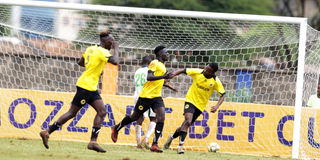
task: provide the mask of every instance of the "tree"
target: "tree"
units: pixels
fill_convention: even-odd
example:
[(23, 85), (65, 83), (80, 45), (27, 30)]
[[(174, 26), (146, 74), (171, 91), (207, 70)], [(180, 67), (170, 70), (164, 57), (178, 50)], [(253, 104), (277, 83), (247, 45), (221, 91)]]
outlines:
[(183, 10), (200, 11), (217, 12), (230, 13), (251, 14), (270, 15), (274, 15), (277, 13), (272, 9), (274, 2), (269, 0), (211, 0), (147, 0), (149, 1), (143, 0), (94, 0), (93, 3), (98, 4), (108, 5), (123, 6), (136, 7), (151, 8), (172, 9)]

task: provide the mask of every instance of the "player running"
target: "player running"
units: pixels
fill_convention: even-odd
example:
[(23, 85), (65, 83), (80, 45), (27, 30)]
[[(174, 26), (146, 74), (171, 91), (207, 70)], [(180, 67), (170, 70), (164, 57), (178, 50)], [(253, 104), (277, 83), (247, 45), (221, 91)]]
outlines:
[[(72, 104), (69, 110), (65, 113), (51, 126), (47, 129), (39, 133), (41, 137), (44, 145), (47, 149), (49, 148), (48, 143), (49, 135), (53, 132), (59, 128), (65, 123), (72, 118), (75, 117), (79, 110), (87, 103), (93, 107), (97, 113), (94, 119), (91, 137), (91, 139), (87, 147), (88, 149), (93, 150), (99, 152), (106, 152), (106, 150), (99, 146), (97, 142), (97, 138), (100, 131), (102, 121), (107, 113), (103, 103), (102, 99), (97, 90), (99, 78), (103, 70), (105, 63), (110, 63), (116, 65), (119, 63), (118, 52), (119, 48), (117, 43), (112, 35), (109, 31), (105, 31), (100, 33), (100, 46), (96, 45), (88, 47), (81, 58), (78, 63), (81, 66), (85, 67), (85, 71), (81, 75), (76, 84), (77, 88), (77, 91), (73, 99)], [(113, 56), (109, 53), (111, 48), (114, 48), (114, 54)]]
[(184, 108), (184, 115), (185, 119), (181, 126), (176, 129), (175, 133), (169, 136), (164, 146), (164, 149), (168, 149), (173, 139), (174, 139), (180, 136), (180, 140), (177, 152), (179, 154), (184, 154), (183, 146), (185, 139), (187, 135), (188, 128), (195, 122), (198, 117), (205, 109), (210, 97), (214, 90), (216, 90), (220, 96), (217, 104), (211, 107), (211, 112), (214, 113), (218, 110), (219, 106), (223, 103), (225, 91), (223, 86), (221, 82), (215, 74), (218, 69), (218, 63), (211, 63), (203, 69), (194, 69), (190, 68), (177, 70), (178, 71), (172, 72), (173, 76), (176, 76), (182, 73), (189, 75), (193, 78), (193, 82), (187, 93)]

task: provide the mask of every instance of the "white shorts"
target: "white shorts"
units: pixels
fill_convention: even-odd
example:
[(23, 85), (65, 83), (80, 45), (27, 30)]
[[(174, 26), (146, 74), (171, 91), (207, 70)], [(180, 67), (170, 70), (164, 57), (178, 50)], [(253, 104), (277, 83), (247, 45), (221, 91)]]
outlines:
[[(152, 108), (150, 108), (142, 114), (144, 115), (142, 116), (147, 117), (156, 117), (156, 115), (153, 111)], [(134, 97), (134, 103), (136, 104), (138, 100), (139, 97)]]

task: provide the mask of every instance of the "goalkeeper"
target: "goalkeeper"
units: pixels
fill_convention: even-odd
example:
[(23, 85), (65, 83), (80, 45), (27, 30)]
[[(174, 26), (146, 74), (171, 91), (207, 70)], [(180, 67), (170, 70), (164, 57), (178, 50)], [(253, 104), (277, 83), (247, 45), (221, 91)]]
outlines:
[[(49, 148), (48, 143), (49, 135), (53, 132), (59, 128), (65, 123), (72, 118), (75, 117), (79, 110), (87, 103), (93, 107), (97, 113), (94, 119), (91, 137), (91, 140), (86, 148), (99, 152), (106, 152), (106, 150), (99, 146), (97, 142), (97, 138), (100, 131), (102, 121), (107, 113), (103, 103), (102, 99), (97, 90), (99, 78), (103, 71), (104, 65), (108, 62), (117, 66), (119, 62), (118, 53), (119, 47), (117, 43), (112, 35), (109, 31), (105, 31), (100, 33), (100, 46), (96, 45), (88, 47), (81, 58), (78, 63), (80, 66), (85, 67), (85, 71), (81, 75), (76, 84), (77, 88), (77, 91), (73, 99), (72, 104), (69, 110), (65, 113), (51, 126), (46, 130), (40, 132), (40, 135), (43, 141), (44, 146), (48, 149)], [(109, 54), (112, 47), (114, 50), (114, 55)]]
[(188, 128), (195, 122), (198, 117), (204, 110), (210, 97), (214, 90), (216, 90), (220, 96), (217, 104), (211, 107), (211, 112), (214, 113), (218, 110), (219, 106), (223, 103), (225, 91), (223, 86), (220, 80), (215, 74), (218, 69), (218, 63), (211, 63), (203, 69), (194, 69), (190, 68), (177, 70), (178, 71), (172, 72), (173, 76), (176, 76), (182, 73), (187, 74), (193, 78), (193, 82), (187, 93), (184, 108), (184, 115), (185, 119), (180, 127), (176, 129), (175, 133), (169, 136), (164, 146), (164, 149), (168, 149), (173, 139), (174, 139), (180, 136), (179, 146), (177, 151), (179, 155), (184, 153), (183, 147), (184, 141), (187, 135)]

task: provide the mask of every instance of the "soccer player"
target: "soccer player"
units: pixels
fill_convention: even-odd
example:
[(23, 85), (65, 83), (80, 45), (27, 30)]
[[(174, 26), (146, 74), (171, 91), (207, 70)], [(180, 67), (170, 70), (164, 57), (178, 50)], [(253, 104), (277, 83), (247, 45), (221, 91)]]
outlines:
[(316, 108), (320, 108), (320, 83), (318, 83), (317, 92), (318, 93), (310, 96), (308, 101), (307, 104), (308, 107)]
[(155, 135), (152, 146), (151, 146), (150, 150), (156, 152), (163, 152), (157, 145), (158, 141), (163, 129), (165, 117), (165, 106), (161, 94), (162, 87), (164, 84), (165, 79), (172, 79), (172, 74), (167, 72), (165, 67), (164, 62), (168, 60), (168, 54), (167, 49), (163, 46), (157, 46), (154, 50), (155, 56), (156, 54), (156, 59), (151, 62), (148, 69), (147, 81), (144, 85), (140, 94), (137, 102), (134, 109), (133, 113), (129, 116), (124, 117), (122, 121), (118, 124), (112, 127), (111, 137), (114, 143), (116, 143), (118, 137), (118, 133), (121, 128), (130, 123), (137, 120), (146, 111), (150, 108), (156, 113), (156, 120)]
[[(49, 135), (53, 132), (59, 128), (65, 123), (72, 118), (75, 117), (79, 110), (87, 103), (93, 107), (97, 113), (94, 119), (91, 137), (91, 139), (87, 147), (88, 149), (93, 150), (99, 152), (106, 152), (106, 150), (99, 146), (97, 142), (97, 138), (101, 128), (101, 124), (106, 114), (106, 110), (103, 103), (102, 99), (97, 90), (99, 78), (103, 70), (105, 63), (109, 62), (110, 64), (118, 65), (119, 61), (118, 55), (119, 47), (117, 43), (112, 35), (109, 31), (105, 31), (100, 33), (100, 46), (96, 45), (88, 47), (81, 58), (78, 62), (79, 66), (85, 67), (85, 70), (80, 77), (76, 83), (77, 91), (73, 99), (72, 104), (69, 110), (65, 113), (51, 126), (47, 129), (40, 132), (41, 137), (44, 145), (47, 149), (49, 148), (48, 143)], [(114, 55), (109, 54), (112, 47), (114, 50)]]
[(214, 90), (216, 90), (220, 96), (220, 97), (216, 105), (211, 107), (211, 113), (215, 113), (221, 104), (223, 103), (225, 91), (223, 86), (220, 80), (215, 74), (218, 69), (218, 63), (211, 63), (203, 69), (190, 69), (192, 68), (182, 69), (178, 70), (172, 73), (174, 77), (182, 73), (187, 74), (193, 78), (193, 82), (187, 93), (184, 108), (184, 115), (185, 119), (181, 126), (176, 129), (175, 133), (169, 136), (164, 146), (164, 149), (168, 149), (171, 143), (174, 138), (180, 137), (179, 145), (177, 151), (179, 155), (184, 153), (183, 147), (184, 141), (187, 135), (188, 128), (195, 122), (198, 117), (205, 109), (210, 97)]
[[(148, 149), (150, 149), (148, 144), (147, 143), (149, 138), (155, 129), (156, 123), (155, 113), (153, 112), (151, 108), (150, 108), (145, 112), (144, 113), (142, 117), (141, 115), (137, 121), (136, 120), (135, 133), (136, 131), (137, 148), (142, 148), (142, 146), (143, 146)], [(147, 80), (148, 70), (148, 66), (149, 64), (152, 60), (150, 56), (144, 56), (142, 59), (142, 61), (141, 68), (140, 68), (136, 71), (134, 76), (135, 86), (134, 100), (135, 104), (137, 103), (139, 96), (143, 86)], [(142, 126), (141, 126), (144, 119), (144, 117), (149, 117), (150, 121), (147, 132), (144, 138), (142, 142), (141, 140), (141, 130)]]

